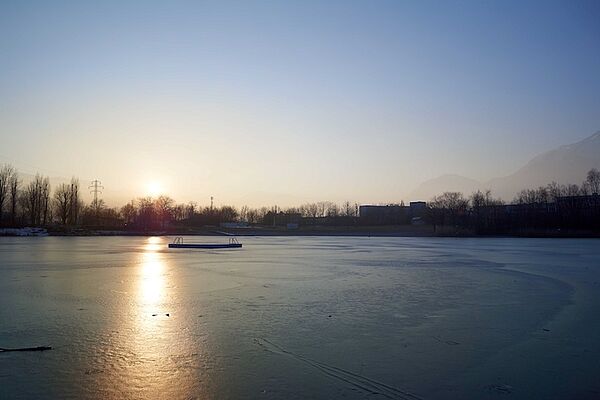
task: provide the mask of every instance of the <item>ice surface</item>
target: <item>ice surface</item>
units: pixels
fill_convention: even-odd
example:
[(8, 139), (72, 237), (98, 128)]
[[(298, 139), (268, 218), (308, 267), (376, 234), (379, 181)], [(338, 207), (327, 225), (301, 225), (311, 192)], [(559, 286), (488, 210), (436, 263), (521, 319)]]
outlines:
[(456, 398), (600, 398), (600, 340), (600, 242), (596, 240), (512, 239), (293, 237), (244, 238), (241, 250), (166, 250), (171, 238), (74, 238), (48, 237), (40, 238), (0, 238), (0, 348), (52, 346), (52, 351), (0, 354), (0, 398), (198, 398), (219, 399), (252, 398), (350, 398), (449, 399)]

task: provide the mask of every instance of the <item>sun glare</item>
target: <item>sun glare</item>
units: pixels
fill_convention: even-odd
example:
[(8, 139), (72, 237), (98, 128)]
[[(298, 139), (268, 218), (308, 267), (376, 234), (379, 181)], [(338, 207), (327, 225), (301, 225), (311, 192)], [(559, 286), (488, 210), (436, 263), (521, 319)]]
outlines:
[(147, 194), (153, 197), (155, 197), (161, 194), (162, 193), (162, 189), (161, 184), (155, 181), (152, 181), (147, 184)]

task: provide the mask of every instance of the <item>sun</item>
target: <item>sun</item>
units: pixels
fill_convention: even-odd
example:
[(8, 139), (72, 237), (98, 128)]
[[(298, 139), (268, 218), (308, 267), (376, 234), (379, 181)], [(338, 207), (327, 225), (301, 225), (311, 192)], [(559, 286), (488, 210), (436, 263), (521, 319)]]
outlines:
[(162, 187), (160, 183), (156, 181), (150, 181), (152, 182), (148, 182), (146, 186), (146, 190), (147, 194), (153, 197), (155, 197), (161, 194), (162, 192)]

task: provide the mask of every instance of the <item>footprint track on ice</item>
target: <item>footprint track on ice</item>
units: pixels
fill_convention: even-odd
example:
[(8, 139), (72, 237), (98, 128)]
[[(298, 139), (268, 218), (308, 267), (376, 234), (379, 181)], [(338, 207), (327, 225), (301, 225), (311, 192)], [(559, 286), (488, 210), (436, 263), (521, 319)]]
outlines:
[(373, 395), (381, 395), (390, 399), (413, 400), (422, 400), (422, 398), (414, 394), (374, 380), (362, 375), (308, 358), (296, 353), (291, 352), (272, 342), (263, 338), (255, 338), (254, 342), (266, 351), (276, 354), (290, 357), (298, 361), (306, 364), (318, 370), (324, 374), (349, 384), (361, 390)]

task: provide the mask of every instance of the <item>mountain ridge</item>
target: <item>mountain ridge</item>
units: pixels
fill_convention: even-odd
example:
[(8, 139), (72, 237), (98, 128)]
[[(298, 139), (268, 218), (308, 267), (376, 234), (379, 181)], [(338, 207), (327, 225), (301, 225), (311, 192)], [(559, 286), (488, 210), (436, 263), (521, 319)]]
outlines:
[(423, 182), (409, 194), (411, 199), (428, 200), (432, 197), (445, 191), (459, 191), (467, 195), (477, 190), (492, 190), (493, 194), (507, 201), (512, 200), (519, 190), (530, 188), (535, 188), (545, 185), (554, 181), (560, 184), (580, 184), (585, 180), (586, 172), (593, 168), (600, 168), (600, 130), (577, 142), (566, 144), (534, 156), (524, 165), (511, 174), (501, 177), (497, 177), (483, 182), (463, 176), (454, 174), (445, 174)]

